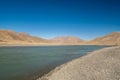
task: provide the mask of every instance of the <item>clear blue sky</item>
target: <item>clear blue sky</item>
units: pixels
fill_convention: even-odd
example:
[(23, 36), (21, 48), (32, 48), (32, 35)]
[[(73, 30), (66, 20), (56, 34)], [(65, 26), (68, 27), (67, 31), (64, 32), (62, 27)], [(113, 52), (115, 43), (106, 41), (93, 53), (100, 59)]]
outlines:
[(108, 34), (112, 32), (120, 31), (120, 0), (0, 0), (0, 28), (3, 29), (7, 29), (14, 30), (18, 32), (27, 32), (33, 35), (39, 36), (45, 38), (52, 38), (56, 36), (64, 36), (71, 35), (80, 37), (80, 38), (88, 40), (93, 39), (98, 36), (102, 36)]

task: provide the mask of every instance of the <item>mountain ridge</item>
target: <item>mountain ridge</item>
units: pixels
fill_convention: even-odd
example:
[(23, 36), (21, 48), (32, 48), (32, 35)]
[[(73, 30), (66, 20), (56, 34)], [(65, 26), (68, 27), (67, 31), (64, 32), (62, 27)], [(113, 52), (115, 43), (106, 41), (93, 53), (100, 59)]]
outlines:
[(76, 36), (62, 36), (56, 37), (52, 39), (48, 40), (49, 39), (40, 38), (42, 37), (31, 36), (30, 34), (23, 32), (17, 32), (10, 30), (6, 30), (0, 29), (0, 45), (4, 44), (8, 45), (9, 44), (28, 45), (28, 44), (33, 45), (33, 44), (38, 45), (42, 45), (40, 44), (45, 45), (120, 45), (120, 32), (114, 32), (105, 36), (99, 37), (98, 37), (95, 39), (88, 41), (83, 40)]
[(0, 29), (0, 42), (4, 44), (28, 44), (32, 43), (30, 44), (35, 43), (47, 43), (48, 41), (48, 40), (34, 36), (28, 35), (30, 34), (26, 33), (21, 32), (23, 33), (13, 31), (11, 30), (6, 30)]
[(100, 45), (120, 45), (120, 32), (113, 32), (109, 34), (101, 37), (97, 37), (97, 38), (87, 42), (87, 44)]
[(64, 43), (69, 43), (67, 44), (71, 43), (78, 44), (79, 42), (79, 44), (84, 42), (85, 41), (79, 38), (80, 37), (72, 36), (59, 36), (52, 39), (53, 42)]

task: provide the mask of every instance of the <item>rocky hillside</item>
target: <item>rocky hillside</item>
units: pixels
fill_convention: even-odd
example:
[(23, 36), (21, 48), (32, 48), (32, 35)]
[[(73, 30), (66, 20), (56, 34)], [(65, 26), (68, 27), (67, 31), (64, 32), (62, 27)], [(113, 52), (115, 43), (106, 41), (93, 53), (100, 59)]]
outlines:
[(88, 42), (85, 44), (89, 44), (102, 45), (120, 45), (120, 32), (114, 32), (110, 34), (102, 37), (100, 37)]
[(64, 44), (81, 44), (85, 41), (77, 37), (73, 36), (67, 36), (65, 37), (57, 37), (51, 40), (54, 42)]
[(108, 35), (101, 37), (99, 37), (93, 40), (89, 41), (85, 41), (79, 38), (74, 36), (58, 37), (55, 38), (50, 40), (45, 39), (29, 35), (30, 34), (24, 33), (19, 33), (14, 31), (8, 30), (1, 30), (0, 28), (0, 45), (3, 44), (18, 44), (18, 45), (22, 44), (26, 45), (27, 44), (39, 44), (37, 45), (41, 44), (45, 45), (43, 44), (52, 45), (60, 45), (58, 44), (63, 45), (69, 44), (72, 45), (84, 45), (82, 44), (87, 45), (120, 45), (120, 32), (114, 32)]
[(48, 41), (48, 40), (36, 37), (30, 35), (26, 33), (20, 33), (9, 30), (0, 30), (0, 43), (3, 44), (1, 43), (6, 44), (25, 44), (29, 43), (27, 44), (32, 43), (47, 43)]

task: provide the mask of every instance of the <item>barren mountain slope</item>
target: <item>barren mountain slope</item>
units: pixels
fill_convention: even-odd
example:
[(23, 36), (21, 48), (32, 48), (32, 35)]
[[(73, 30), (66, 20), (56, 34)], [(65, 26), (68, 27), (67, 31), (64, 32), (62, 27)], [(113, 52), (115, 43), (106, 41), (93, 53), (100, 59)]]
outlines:
[(106, 36), (97, 38), (93, 40), (86, 43), (86, 44), (90, 44), (101, 45), (120, 45), (120, 32), (114, 32)]
[(0, 43), (20, 43), (18, 42), (27, 43), (45, 43), (50, 42), (48, 40), (36, 37), (30, 35), (26, 33), (20, 33), (9, 30), (0, 30)]

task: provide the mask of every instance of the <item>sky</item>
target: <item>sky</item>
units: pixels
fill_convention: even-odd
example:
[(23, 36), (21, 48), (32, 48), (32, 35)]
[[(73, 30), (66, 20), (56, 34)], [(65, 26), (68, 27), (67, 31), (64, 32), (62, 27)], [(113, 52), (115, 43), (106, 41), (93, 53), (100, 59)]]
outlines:
[(93, 39), (97, 37), (103, 36), (112, 32), (119, 32), (120, 30), (120, 0), (0, 0), (0, 29), (6, 29), (13, 30), (19, 32), (26, 32), (34, 36), (38, 36), (44, 38), (48, 38), (46, 39), (52, 38), (58, 36), (77, 36), (81, 38), (82, 39), (89, 40)]

